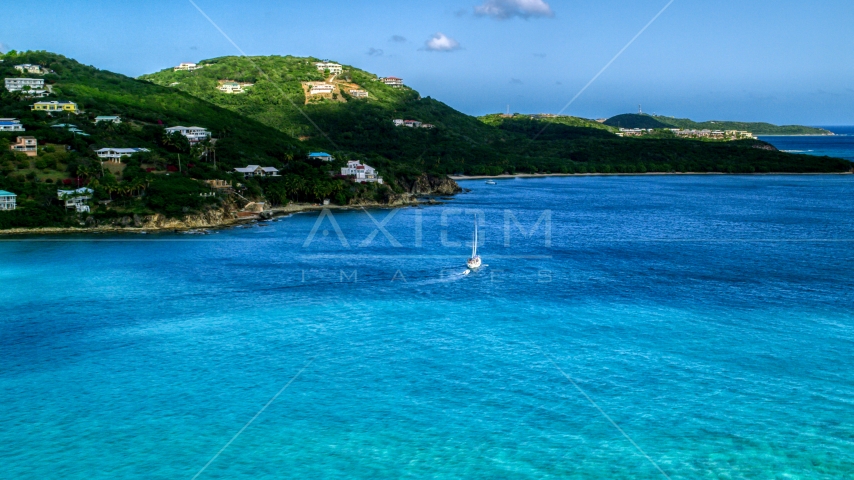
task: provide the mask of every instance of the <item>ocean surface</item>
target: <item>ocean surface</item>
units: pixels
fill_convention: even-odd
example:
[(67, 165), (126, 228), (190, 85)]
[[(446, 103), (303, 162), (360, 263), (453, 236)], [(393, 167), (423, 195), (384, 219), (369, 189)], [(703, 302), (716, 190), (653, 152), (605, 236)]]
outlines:
[(833, 136), (759, 136), (760, 139), (772, 144), (780, 150), (788, 152), (821, 156), (829, 156), (854, 161), (854, 126), (825, 126), (818, 128), (823, 128), (837, 134)]
[[(300, 214), (260, 225), (209, 234), (91, 235), (0, 239), (0, 478), (19, 479), (261, 479), (296, 478), (845, 479), (854, 473), (854, 176), (693, 176), (556, 178), (461, 182), (470, 191), (435, 207)], [(475, 216), (478, 220), (484, 269), (464, 276)]]

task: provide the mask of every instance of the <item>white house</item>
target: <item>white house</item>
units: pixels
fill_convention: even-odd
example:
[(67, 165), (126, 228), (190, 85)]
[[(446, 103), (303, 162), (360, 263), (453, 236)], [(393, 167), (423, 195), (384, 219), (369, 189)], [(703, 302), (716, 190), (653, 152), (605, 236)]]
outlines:
[(413, 128), (417, 128), (421, 127), (422, 123), (422, 122), (414, 120), (404, 120), (403, 125), (407, 127)]
[(25, 131), (19, 120), (11, 118), (0, 118), (0, 132), (21, 131)]
[(327, 162), (330, 162), (334, 160), (333, 156), (325, 152), (310, 152), (307, 157), (311, 160), (319, 160)]
[(425, 123), (421, 125), (421, 128), (430, 129), (436, 128), (435, 127), (435, 125), (427, 123)]
[(48, 91), (39, 89), (33, 89), (29, 90), (23, 90), (21, 91), (24, 96), (31, 98), (42, 98), (46, 97), (51, 94)]
[(353, 180), (358, 183), (371, 183), (375, 182), (383, 185), (383, 178), (376, 175), (376, 170), (372, 167), (362, 164), (357, 160), (349, 160), (346, 167), (341, 168), (341, 175), (346, 176), (353, 177)]
[(84, 187), (73, 190), (57, 190), (57, 198), (61, 201), (63, 201), (66, 208), (74, 208), (79, 213), (90, 211), (90, 207), (85, 203), (91, 199), (95, 191), (89, 188)]
[(328, 62), (316, 62), (315, 65), (318, 70), (322, 72), (328, 69), (330, 73), (335, 75), (343, 73), (343, 68), (340, 64)]
[(242, 173), (245, 178), (249, 178), (258, 176), (263, 177), (269, 177), (267, 176), (278, 177), (279, 175), (279, 170), (273, 167), (262, 167), (258, 165), (249, 165), (246, 167), (241, 168), (239, 167), (234, 169), (235, 172)]
[(16, 194), (4, 190), (0, 190), (0, 211), (9, 210), (16, 210)]
[(19, 71), (23, 73), (36, 74), (40, 75), (46, 73), (40, 65), (24, 64), (16, 65), (15, 64), (14, 68)]
[(252, 83), (244, 82), (243, 83), (230, 81), (222, 81), (218, 89), (218, 90), (224, 93), (230, 94), (234, 94), (245, 93), (245, 88), (251, 87), (255, 84)]
[(403, 126), (404, 124), (404, 120), (402, 119), (394, 119), (393, 122), (396, 127)]
[(186, 63), (182, 63), (177, 66), (173, 68), (173, 71), (192, 71), (200, 69), (204, 67), (204, 65), (198, 65), (194, 63), (188, 63), (184, 62)]
[(350, 89), (349, 92), (350, 95), (355, 98), (368, 98), (369, 95), (367, 91), (363, 90), (355, 89)]
[(148, 152), (149, 150), (145, 148), (102, 148), (96, 151), (97, 156), (102, 159), (114, 163), (120, 163), (122, 157), (128, 157), (134, 154), (144, 152)]
[(94, 121), (94, 123), (107, 122), (115, 124), (119, 124), (122, 122), (120, 117), (118, 116), (97, 116)]
[(25, 86), (31, 89), (44, 89), (44, 79), (24, 78), (5, 78), (5, 88), (11, 92), (23, 90)]
[(191, 144), (197, 143), (207, 138), (211, 138), (211, 133), (207, 130), (201, 127), (192, 126), (192, 127), (177, 126), (165, 128), (165, 131), (170, 134), (176, 132), (178, 132), (185, 136)]
[(334, 85), (318, 82), (310, 83), (311, 88), (309, 94), (312, 95), (316, 95), (329, 94), (333, 93)]
[(380, 78), (380, 81), (387, 85), (397, 88), (398, 87), (402, 87), (403, 85), (403, 80), (397, 77), (383, 77), (385, 78)]

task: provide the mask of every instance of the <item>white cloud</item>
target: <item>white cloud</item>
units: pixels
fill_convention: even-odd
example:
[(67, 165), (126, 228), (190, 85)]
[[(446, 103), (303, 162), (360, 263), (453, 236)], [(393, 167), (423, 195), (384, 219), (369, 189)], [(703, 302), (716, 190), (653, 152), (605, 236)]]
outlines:
[(461, 49), (460, 43), (440, 32), (438, 32), (425, 42), (425, 49), (429, 51), (434, 51), (447, 52)]
[(506, 19), (514, 17), (528, 18), (533, 17), (553, 17), (554, 13), (549, 5), (543, 0), (485, 0), (484, 4), (475, 7), (475, 14), (481, 16), (489, 16), (498, 19)]

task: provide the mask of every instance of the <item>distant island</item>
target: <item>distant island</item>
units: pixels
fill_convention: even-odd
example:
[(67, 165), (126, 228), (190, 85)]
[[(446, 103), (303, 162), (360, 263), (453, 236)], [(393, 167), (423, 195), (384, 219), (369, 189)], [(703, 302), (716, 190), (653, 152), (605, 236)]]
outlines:
[(548, 115), (489, 115), (478, 118), (466, 115), (433, 98), (423, 97), (390, 71), (384, 77), (325, 59), (292, 56), (222, 57), (179, 65), (136, 79), (81, 64), (56, 53), (9, 51), (0, 66), (5, 82), (0, 98), (0, 230), (18, 232), (47, 227), (80, 231), (108, 228), (132, 231), (216, 226), (306, 208), (412, 204), (429, 195), (449, 195), (461, 190), (449, 175), (662, 173), (679, 172), (760, 173), (834, 173), (851, 171), (852, 163), (841, 159), (788, 154), (754, 138), (722, 142), (677, 138), (664, 133), (634, 138), (620, 137), (620, 128), (579, 117)]
[(813, 127), (794, 125), (779, 126), (768, 123), (752, 122), (718, 121), (695, 122), (689, 119), (679, 119), (672, 117), (642, 114), (623, 114), (609, 118), (602, 123), (615, 128), (634, 129), (669, 129), (676, 128), (686, 130), (735, 131), (746, 131), (756, 136), (765, 135), (769, 136), (776, 135), (834, 135), (828, 130)]

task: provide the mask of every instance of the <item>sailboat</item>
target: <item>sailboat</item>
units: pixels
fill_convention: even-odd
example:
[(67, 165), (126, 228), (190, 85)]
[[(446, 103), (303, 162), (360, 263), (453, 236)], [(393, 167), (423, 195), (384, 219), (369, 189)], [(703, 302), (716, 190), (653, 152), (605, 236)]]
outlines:
[(482, 264), (481, 258), (477, 255), (478, 233), (478, 225), (477, 218), (475, 215), (475, 224), (472, 255), (470, 259), (467, 260), (467, 265), (469, 269), (478, 269)]

